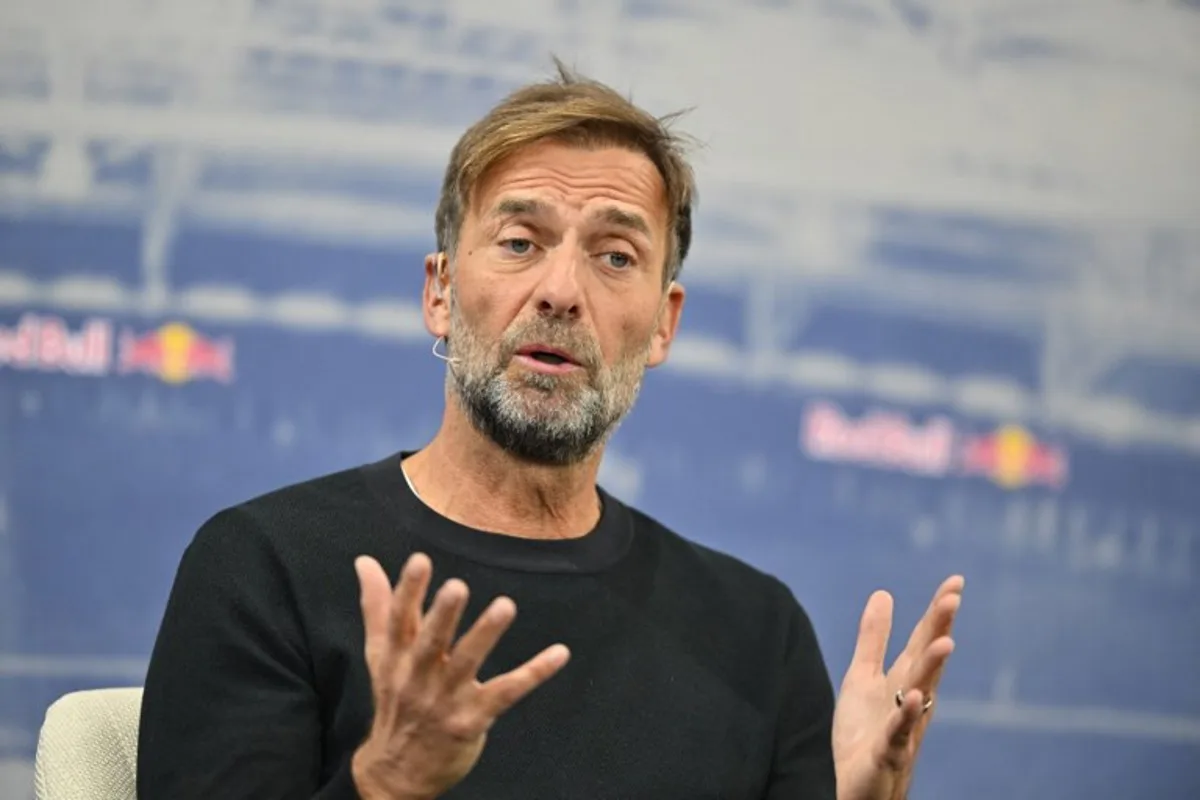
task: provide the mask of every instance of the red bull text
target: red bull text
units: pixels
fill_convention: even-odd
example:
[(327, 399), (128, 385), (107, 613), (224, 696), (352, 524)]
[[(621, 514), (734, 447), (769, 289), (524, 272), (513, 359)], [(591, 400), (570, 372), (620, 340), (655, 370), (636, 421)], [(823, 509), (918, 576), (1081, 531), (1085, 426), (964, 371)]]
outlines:
[(109, 373), (112, 365), (113, 324), (109, 321), (101, 319), (87, 320), (77, 331), (72, 331), (65, 320), (60, 317), (24, 314), (14, 327), (0, 325), (0, 366), (22, 371), (54, 372), (75, 375), (101, 376)]
[(1021, 425), (1006, 425), (987, 433), (974, 433), (962, 430), (948, 418), (939, 415), (920, 424), (904, 413), (891, 411), (871, 411), (855, 419), (831, 402), (817, 402), (807, 408), (801, 424), (800, 445), (804, 453), (815, 460), (855, 464), (930, 477), (958, 475), (983, 477), (1006, 489), (1015, 489), (1035, 485), (1060, 488), (1066, 484), (1070, 470), (1065, 449), (1041, 441)]

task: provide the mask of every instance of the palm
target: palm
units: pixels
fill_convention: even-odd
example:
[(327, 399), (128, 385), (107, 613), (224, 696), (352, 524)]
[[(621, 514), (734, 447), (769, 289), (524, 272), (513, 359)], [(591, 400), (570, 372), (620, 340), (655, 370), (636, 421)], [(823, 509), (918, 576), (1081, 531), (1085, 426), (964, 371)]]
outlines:
[(851, 670), (843, 682), (833, 722), (832, 747), (838, 774), (839, 795), (843, 798), (892, 798), (897, 776), (891, 770), (875, 768), (876, 732), (886, 729), (888, 718), (895, 708), (888, 682), (882, 673), (872, 675), (865, 672), (854, 676)]
[[(892, 599), (885, 591), (873, 594), (864, 611), (855, 653), (843, 680), (833, 722), (832, 745), (837, 774), (840, 800), (901, 800), (906, 794), (916, 756), (932, 714), (922, 713), (922, 697), (932, 697), (954, 644), (949, 636), (961, 599), (963, 579), (957, 575), (946, 580), (935, 594), (927, 612), (915, 628), (907, 644), (890, 669), (885, 672), (884, 665), (892, 619)], [(894, 696), (904, 689), (904, 705), (898, 708)]]

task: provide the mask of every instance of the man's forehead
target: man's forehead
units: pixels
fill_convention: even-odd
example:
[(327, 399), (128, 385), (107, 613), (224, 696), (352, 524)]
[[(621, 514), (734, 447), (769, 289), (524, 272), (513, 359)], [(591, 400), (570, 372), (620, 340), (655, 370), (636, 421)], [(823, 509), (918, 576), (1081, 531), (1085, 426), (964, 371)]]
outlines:
[(645, 154), (625, 147), (580, 147), (553, 141), (543, 141), (523, 147), (485, 169), (468, 195), (468, 211), (482, 218), (516, 214), (567, 214), (582, 210), (589, 218), (602, 208), (607, 219), (614, 222), (631, 221), (608, 211), (608, 207), (653, 220), (666, 219), (667, 201), (666, 188), (658, 169)]
[[(563, 209), (554, 201), (530, 196), (510, 195), (499, 197), (485, 213), (488, 217), (501, 218), (516, 216), (560, 216)], [(582, 210), (585, 218), (618, 226), (632, 228), (648, 236), (652, 235), (651, 227), (642, 212), (620, 206), (606, 199), (587, 204)]]

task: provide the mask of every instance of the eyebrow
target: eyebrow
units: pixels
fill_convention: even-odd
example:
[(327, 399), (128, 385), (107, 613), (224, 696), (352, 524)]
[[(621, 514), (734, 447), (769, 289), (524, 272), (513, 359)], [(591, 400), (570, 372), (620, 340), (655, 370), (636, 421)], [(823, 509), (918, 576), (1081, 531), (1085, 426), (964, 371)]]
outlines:
[[(553, 210), (546, 204), (535, 199), (519, 198), (509, 198), (503, 200), (496, 205), (491, 214), (492, 218), (500, 218), (516, 216), (553, 216)], [(651, 229), (644, 216), (612, 206), (604, 208), (595, 216), (609, 224), (635, 231), (650, 239), (654, 239)]]
[(510, 198), (498, 203), (490, 216), (496, 217), (504, 217), (524, 215), (544, 215), (550, 209), (543, 203), (532, 199)]
[(614, 207), (607, 207), (600, 212), (600, 218), (613, 225), (637, 231), (649, 239), (653, 239), (651, 229), (647, 222), (641, 215)]

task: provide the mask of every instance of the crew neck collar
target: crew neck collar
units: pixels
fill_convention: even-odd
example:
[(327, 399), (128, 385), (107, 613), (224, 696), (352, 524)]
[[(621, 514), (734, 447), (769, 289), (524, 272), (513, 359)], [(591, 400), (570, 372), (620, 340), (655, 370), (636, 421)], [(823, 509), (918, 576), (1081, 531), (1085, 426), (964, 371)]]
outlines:
[(516, 571), (578, 573), (598, 572), (612, 566), (629, 550), (633, 535), (632, 518), (626, 506), (597, 486), (601, 506), (601, 516), (595, 527), (584, 536), (565, 539), (533, 539), (471, 528), (442, 516), (417, 497), (405, 477), (401, 464), (413, 451), (402, 451), (361, 468), (366, 481), (394, 519), (415, 537), (435, 547), (483, 564)]

